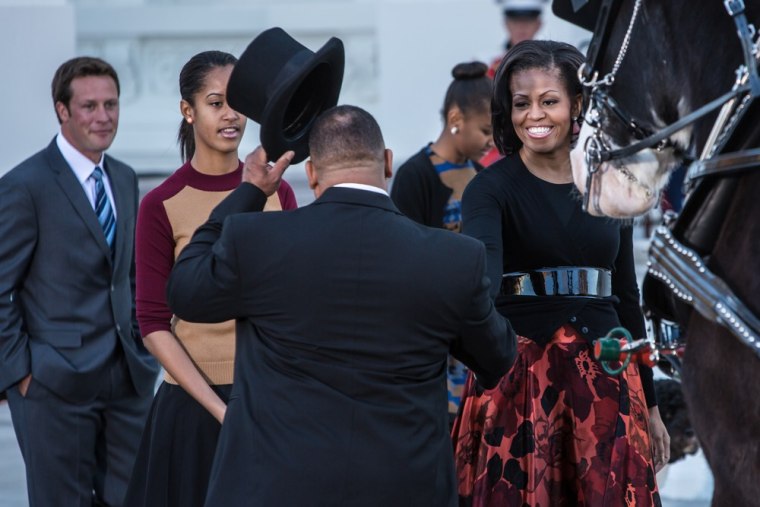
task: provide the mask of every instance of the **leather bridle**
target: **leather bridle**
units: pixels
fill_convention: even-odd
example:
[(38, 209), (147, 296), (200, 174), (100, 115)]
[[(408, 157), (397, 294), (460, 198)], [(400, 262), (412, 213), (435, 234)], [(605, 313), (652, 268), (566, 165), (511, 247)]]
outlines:
[[(747, 22), (743, 0), (724, 0), (724, 6), (734, 21), (745, 60), (736, 71), (736, 80), (731, 90), (660, 130), (654, 131), (645, 127), (622, 108), (608, 93), (631, 42), (633, 30), (643, 0), (636, 0), (626, 34), (612, 70), (601, 79), (597, 70), (602, 49), (608, 42), (612, 19), (619, 13), (621, 0), (603, 0), (588, 53), (587, 63), (578, 70), (588, 105), (584, 120), (593, 130), (584, 148), (588, 174), (583, 209), (589, 209), (593, 177), (603, 163), (624, 159), (648, 148), (659, 150), (673, 148), (678, 159), (691, 162), (686, 179), (689, 196), (711, 176), (722, 177), (732, 176), (760, 165), (760, 149), (720, 154), (752, 101), (760, 95), (760, 78), (757, 67), (757, 59), (760, 54), (755, 28)], [(697, 252), (675, 237), (672, 231), (681, 217), (673, 217), (655, 230), (649, 252), (648, 275), (663, 283), (678, 300), (692, 307), (706, 319), (723, 325), (760, 358), (760, 321), (723, 281), (708, 269), (706, 263)], [(676, 371), (680, 371), (680, 353), (685, 345), (680, 338), (680, 328), (655, 308), (649, 307), (648, 317), (653, 320), (656, 347), (661, 357), (669, 360)], [(699, 157), (696, 161), (669, 139), (672, 135), (720, 108), (721, 109)], [(602, 111), (622, 122), (637, 141), (625, 147), (612, 149), (602, 130)], [(619, 162), (612, 166), (623, 171), (624, 165)], [(598, 202), (593, 202), (599, 213)]]
[[(586, 190), (584, 194), (584, 209), (589, 210), (593, 179), (602, 163), (625, 159), (645, 149), (653, 148), (658, 151), (669, 148), (674, 150), (674, 156), (684, 162), (694, 159), (686, 151), (671, 140), (671, 136), (719, 108), (724, 108), (714, 126), (713, 133), (703, 151), (703, 159), (718, 153), (740, 119), (751, 99), (760, 95), (760, 77), (757, 71), (755, 35), (755, 30), (746, 20), (743, 0), (724, 0), (724, 5), (734, 21), (742, 46), (745, 62), (736, 70), (737, 79), (731, 90), (660, 130), (656, 131), (645, 126), (626, 111), (609, 95), (609, 90), (626, 55), (632, 39), (633, 31), (643, 0), (636, 0), (627, 30), (612, 69), (600, 79), (598, 69), (601, 58), (601, 49), (608, 44), (611, 27), (610, 18), (619, 13), (621, 0), (603, 0), (592, 40), (588, 52), (587, 61), (579, 70), (579, 77), (584, 89), (584, 101), (587, 105), (584, 121), (593, 129), (584, 146), (587, 173)], [(604, 110), (623, 124), (636, 141), (628, 146), (612, 149), (602, 130), (602, 114)], [(615, 169), (624, 171), (624, 164), (612, 164)], [(596, 212), (602, 213), (595, 201)], [(626, 175), (630, 180), (633, 175)]]

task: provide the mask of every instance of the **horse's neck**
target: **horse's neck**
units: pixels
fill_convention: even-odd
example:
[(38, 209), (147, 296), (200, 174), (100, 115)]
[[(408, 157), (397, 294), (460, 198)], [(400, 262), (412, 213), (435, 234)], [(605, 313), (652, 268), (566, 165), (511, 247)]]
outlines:
[(710, 268), (727, 283), (736, 294), (756, 315), (760, 315), (760, 272), (756, 267), (760, 256), (760, 222), (757, 218), (760, 214), (760, 167), (756, 167), (741, 175), (721, 232), (710, 260)]

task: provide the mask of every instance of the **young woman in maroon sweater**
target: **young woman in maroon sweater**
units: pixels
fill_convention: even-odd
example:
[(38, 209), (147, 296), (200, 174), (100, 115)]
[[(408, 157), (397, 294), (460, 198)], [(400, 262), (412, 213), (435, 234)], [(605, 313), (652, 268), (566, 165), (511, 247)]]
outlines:
[[(160, 361), (166, 373), (155, 398), (136, 462), (125, 505), (176, 506), (203, 506), (217, 440), (233, 381), (235, 338), (234, 321), (216, 324), (201, 324), (185, 322), (173, 316), (165, 300), (165, 285), (176, 258), (191, 238), (196, 228), (204, 223), (212, 209), (241, 183), (242, 165), (237, 152), (245, 129), (246, 118), (229, 107), (226, 101), (227, 82), (236, 60), (235, 56), (219, 51), (206, 51), (193, 56), (182, 69), (179, 80), (181, 97), (180, 108), (183, 117), (178, 136), (184, 165), (142, 200), (138, 214), (136, 235), (137, 315), (145, 345)], [(292, 188), (284, 181), (266, 204), (264, 210), (294, 209), (296, 204)]]

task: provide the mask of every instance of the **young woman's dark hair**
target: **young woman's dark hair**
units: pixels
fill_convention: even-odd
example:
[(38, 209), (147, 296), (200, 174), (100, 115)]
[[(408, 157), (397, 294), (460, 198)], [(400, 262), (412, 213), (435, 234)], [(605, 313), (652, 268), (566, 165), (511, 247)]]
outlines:
[[(203, 88), (206, 77), (212, 69), (229, 65), (235, 65), (237, 58), (226, 52), (213, 50), (199, 53), (192, 57), (183, 67), (179, 76), (179, 86), (181, 98), (194, 107), (194, 96)], [(183, 161), (188, 161), (194, 156), (195, 144), (193, 127), (183, 116), (178, 133), (178, 141)]]
[(513, 153), (522, 148), (522, 143), (515, 132), (511, 119), (512, 99), (510, 88), (512, 76), (519, 72), (532, 69), (557, 69), (561, 80), (565, 85), (568, 96), (572, 98), (582, 93), (582, 87), (576, 73), (584, 60), (583, 55), (572, 45), (560, 42), (544, 40), (527, 40), (517, 44), (506, 53), (497, 70), (494, 82), (491, 108), (494, 142), (501, 154), (505, 155)]
[(487, 75), (488, 66), (484, 63), (477, 61), (465, 63), (459, 63), (452, 70), (453, 80), (447, 89), (441, 113), (445, 124), (448, 113), (453, 106), (457, 106), (465, 115), (471, 112), (478, 112), (487, 110), (492, 91), (492, 81)]
[[(67, 61), (58, 68), (53, 78), (51, 85), (51, 91), (54, 105), (58, 102), (63, 103), (68, 108), (72, 96), (71, 83), (76, 78), (92, 76), (100, 76), (111, 77), (116, 85), (117, 95), (120, 93), (120, 86), (117, 74), (113, 67), (105, 61), (99, 58), (86, 56), (84, 57), (76, 57)], [(59, 116), (58, 121), (62, 122)]]

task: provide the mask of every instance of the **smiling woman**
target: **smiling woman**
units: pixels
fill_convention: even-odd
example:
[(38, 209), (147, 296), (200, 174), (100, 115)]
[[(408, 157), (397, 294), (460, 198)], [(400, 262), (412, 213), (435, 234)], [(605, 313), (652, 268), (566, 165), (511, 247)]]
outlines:
[[(166, 282), (176, 257), (190, 240), (195, 229), (205, 222), (213, 208), (241, 183), (242, 165), (238, 156), (238, 148), (245, 129), (246, 118), (231, 108), (226, 99), (227, 82), (236, 60), (232, 55), (218, 51), (207, 51), (194, 56), (184, 65), (179, 78), (182, 118), (178, 138), (185, 164), (164, 182), (144, 197), (139, 210), (136, 233), (136, 290), (137, 316), (145, 346), (160, 361), (167, 374), (155, 397), (130, 484), (125, 505), (166, 507), (203, 505), (207, 488), (211, 464), (232, 384), (235, 341), (234, 321), (216, 324), (196, 324), (173, 318), (165, 299)], [(291, 209), (296, 207), (293, 191), (283, 180), (278, 191), (268, 199), (265, 210)]]
[[(560, 70), (556, 68), (550, 69), (531, 68), (515, 73), (511, 79), (510, 88), (512, 99), (511, 119), (515, 134), (522, 144), (521, 155), (534, 173), (546, 180), (556, 183), (565, 183), (572, 182), (572, 175), (560, 164), (555, 164), (554, 160), (561, 161), (570, 149), (573, 118), (577, 119), (581, 109), (581, 95), (570, 96), (566, 88)], [(545, 160), (546, 155), (551, 158)]]
[(467, 505), (660, 505), (654, 470), (668, 461), (667, 433), (658, 414), (651, 369), (631, 363), (620, 377), (607, 374), (593, 358), (591, 342), (621, 324), (642, 338), (645, 333), (634, 266), (631, 226), (585, 214), (574, 190), (570, 160), (571, 139), (581, 106), (581, 88), (576, 74), (583, 55), (566, 43), (528, 40), (509, 49), (496, 74), (492, 103), (495, 143), (505, 157), (479, 173), (466, 188), (462, 202), (463, 233), (481, 240), (487, 247), (487, 270), (497, 310), (508, 318), (519, 336), (517, 360), (495, 389), (483, 390), (469, 374), (453, 431), (460, 500)]

